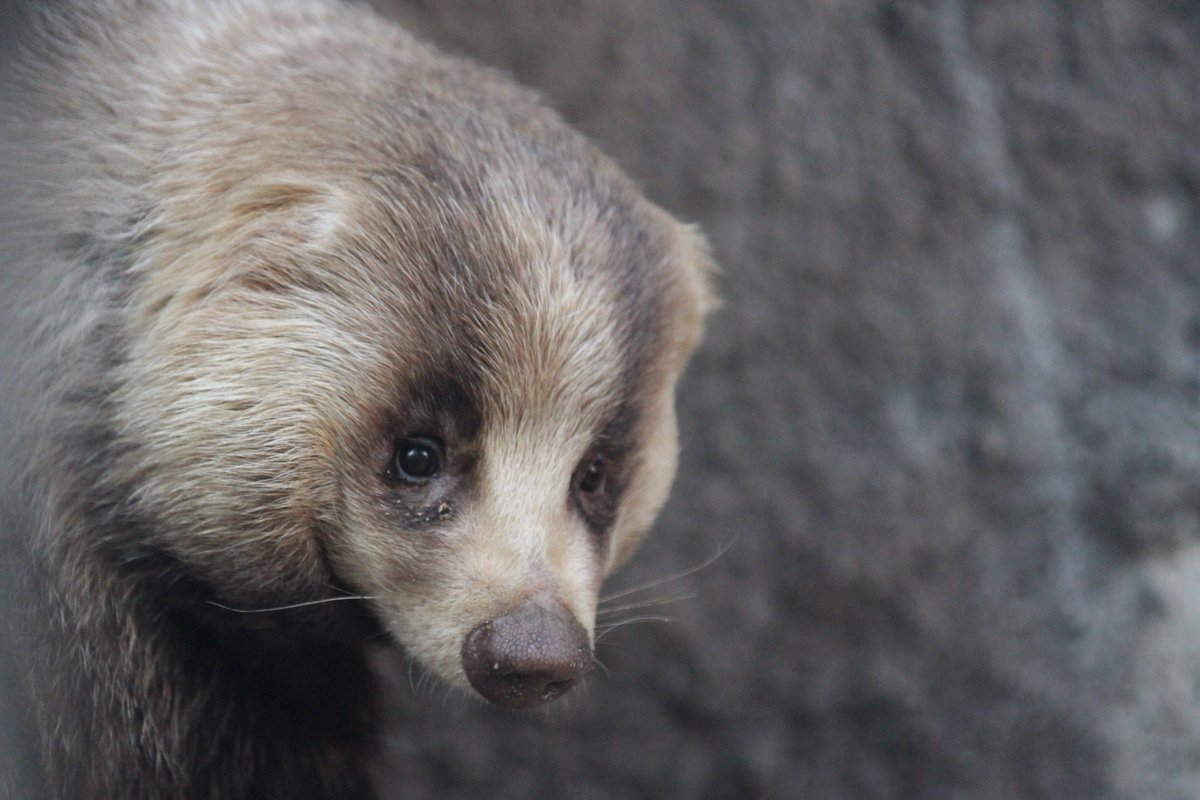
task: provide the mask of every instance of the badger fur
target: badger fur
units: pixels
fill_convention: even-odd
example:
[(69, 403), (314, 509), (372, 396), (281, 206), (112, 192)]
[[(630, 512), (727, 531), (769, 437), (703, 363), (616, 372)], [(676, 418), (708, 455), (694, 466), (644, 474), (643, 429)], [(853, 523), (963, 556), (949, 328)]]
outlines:
[(362, 8), (318, 0), (80, 0), (27, 11), (5, 76), (0, 138), (0, 529), (4, 632), (0, 665), (0, 787), (20, 798), (368, 798), (378, 703), (364, 643), (386, 637), (429, 671), (505, 707), (527, 707), (562, 694), (588, 670), (599, 584), (634, 548), (662, 505), (675, 469), (674, 388), (709, 306), (706, 249), (699, 235), (644, 199), (629, 180), (527, 92), (489, 71), (440, 54)]

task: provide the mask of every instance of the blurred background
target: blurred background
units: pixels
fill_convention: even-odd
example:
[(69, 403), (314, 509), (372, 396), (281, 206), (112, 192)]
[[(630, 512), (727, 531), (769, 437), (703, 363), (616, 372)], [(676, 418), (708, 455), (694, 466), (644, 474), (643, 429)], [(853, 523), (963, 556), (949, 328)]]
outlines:
[(393, 798), (1169, 798), (1200, 797), (1200, 2), (1189, 0), (910, 0), (376, 0), (378, 8), (440, 46), (499, 68), (530, 85), (625, 166), (656, 201), (707, 230), (721, 266), (724, 303), (680, 395), (683, 450), (678, 486), (654, 537), (611, 588), (634, 587), (722, 557), (693, 574), (614, 602), (694, 597), (622, 613), (673, 619), (625, 625), (599, 644), (606, 670), (545, 715), (498, 713), (397, 670), (396, 722), (384, 784)]

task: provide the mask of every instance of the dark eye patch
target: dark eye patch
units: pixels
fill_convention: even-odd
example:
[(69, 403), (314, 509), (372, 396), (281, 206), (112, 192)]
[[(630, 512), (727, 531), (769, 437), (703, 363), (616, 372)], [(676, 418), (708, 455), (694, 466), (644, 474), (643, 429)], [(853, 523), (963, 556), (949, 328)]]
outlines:
[(471, 374), (465, 373), (457, 377), (440, 370), (419, 376), (410, 382), (400, 413), (407, 431), (427, 431), (447, 442), (462, 444), (474, 441), (479, 435), (482, 424), (482, 409), (476, 398), (478, 386), (469, 384)]
[(632, 441), (637, 415), (631, 407), (623, 405), (604, 428), (593, 446), (581, 459), (572, 477), (570, 495), (572, 503), (598, 538), (604, 535), (616, 519), (621, 498), (631, 471)]
[(452, 374), (449, 367), (439, 367), (404, 377), (377, 422), (376, 434), (386, 438), (375, 454), (385, 511), (400, 530), (412, 532), (430, 529), (455, 518), (473, 490), (482, 417), (468, 368)]

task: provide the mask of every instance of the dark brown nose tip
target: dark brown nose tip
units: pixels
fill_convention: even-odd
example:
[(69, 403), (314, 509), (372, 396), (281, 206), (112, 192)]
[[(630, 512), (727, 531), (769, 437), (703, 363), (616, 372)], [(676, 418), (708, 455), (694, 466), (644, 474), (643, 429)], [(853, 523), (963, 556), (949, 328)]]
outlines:
[(462, 663), (469, 682), (485, 699), (500, 707), (516, 709), (528, 708), (557, 698), (573, 687), (580, 677), (594, 666), (588, 634), (561, 602), (546, 604), (529, 601), (503, 617), (481, 624), (470, 632), (464, 641)]

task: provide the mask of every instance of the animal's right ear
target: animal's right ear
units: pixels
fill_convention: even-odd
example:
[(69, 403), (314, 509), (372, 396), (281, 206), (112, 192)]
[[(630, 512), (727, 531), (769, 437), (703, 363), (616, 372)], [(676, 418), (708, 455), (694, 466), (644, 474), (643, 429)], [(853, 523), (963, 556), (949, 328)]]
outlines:
[(680, 337), (677, 344), (678, 366), (680, 371), (700, 339), (706, 317), (721, 304), (714, 285), (718, 269), (713, 257), (710, 245), (698, 226), (681, 224), (677, 226), (676, 257), (684, 299), (681, 315)]

